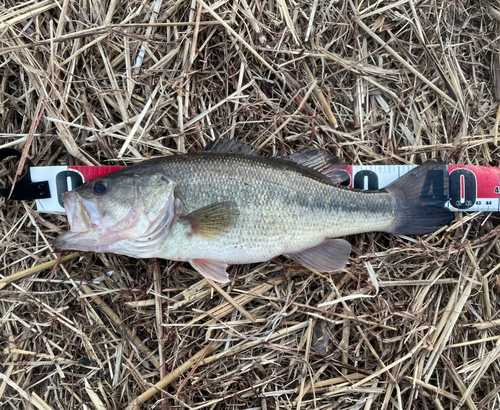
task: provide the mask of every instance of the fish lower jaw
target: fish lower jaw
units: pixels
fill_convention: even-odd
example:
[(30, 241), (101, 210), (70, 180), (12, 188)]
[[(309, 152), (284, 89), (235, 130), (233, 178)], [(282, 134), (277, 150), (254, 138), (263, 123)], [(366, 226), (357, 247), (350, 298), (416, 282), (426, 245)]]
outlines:
[(108, 241), (102, 241), (105, 234), (97, 229), (91, 229), (86, 231), (69, 231), (59, 236), (54, 240), (53, 245), (55, 249), (64, 250), (72, 250), (86, 252), (110, 252), (110, 246), (115, 243)]

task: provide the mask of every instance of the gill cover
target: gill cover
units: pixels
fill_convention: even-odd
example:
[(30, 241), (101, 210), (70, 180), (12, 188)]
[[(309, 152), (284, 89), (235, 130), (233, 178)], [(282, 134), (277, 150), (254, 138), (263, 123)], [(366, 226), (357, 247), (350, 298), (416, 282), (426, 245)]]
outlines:
[(55, 239), (54, 246), (58, 249), (104, 252), (111, 251), (123, 254), (139, 253), (145, 258), (168, 234), (175, 215), (175, 183), (162, 174), (155, 172), (144, 172), (139, 174), (111, 175), (89, 181), (62, 197), (71, 230)]

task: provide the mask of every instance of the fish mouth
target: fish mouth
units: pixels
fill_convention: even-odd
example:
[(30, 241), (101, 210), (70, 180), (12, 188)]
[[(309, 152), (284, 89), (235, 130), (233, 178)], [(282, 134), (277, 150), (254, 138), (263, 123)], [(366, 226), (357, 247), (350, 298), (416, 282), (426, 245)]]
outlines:
[(67, 249), (87, 251), (95, 244), (99, 228), (99, 224), (102, 219), (97, 207), (93, 202), (84, 199), (73, 190), (64, 194), (62, 198), (70, 229), (69, 231), (57, 237), (53, 243), (54, 248), (60, 250)]
[[(126, 214), (126, 212), (115, 214), (106, 211), (106, 203), (99, 203), (97, 199), (92, 198), (88, 199), (73, 190), (63, 195), (63, 203), (67, 216), (70, 229), (53, 240), (53, 248), (60, 250), (72, 250), (86, 252), (112, 252), (137, 257), (137, 255), (153, 255), (161, 241), (169, 234), (175, 214), (174, 207), (175, 201), (173, 197), (169, 199), (161, 210), (155, 213), (154, 217), (144, 213), (142, 209), (140, 199), (136, 199)], [(102, 214), (98, 208), (102, 208)]]

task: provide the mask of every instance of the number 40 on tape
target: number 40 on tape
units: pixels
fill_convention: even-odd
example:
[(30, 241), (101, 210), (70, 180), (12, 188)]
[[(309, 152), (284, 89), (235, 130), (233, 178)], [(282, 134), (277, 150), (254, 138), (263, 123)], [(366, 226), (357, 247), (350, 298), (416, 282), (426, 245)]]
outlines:
[[(500, 211), (500, 169), (492, 167), (457, 165), (448, 165), (449, 179), (449, 193), (450, 199), (446, 206), (453, 211), (473, 211), (496, 212)], [(382, 188), (417, 166), (352, 166), (347, 168), (352, 177), (351, 181), (345, 182), (346, 186), (362, 189), (374, 190)]]

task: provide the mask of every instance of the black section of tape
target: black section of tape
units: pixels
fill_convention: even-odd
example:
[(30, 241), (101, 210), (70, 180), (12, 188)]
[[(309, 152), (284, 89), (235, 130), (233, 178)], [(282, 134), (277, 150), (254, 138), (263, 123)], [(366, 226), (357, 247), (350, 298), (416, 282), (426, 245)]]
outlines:
[[(5, 188), (0, 188), (0, 196), (13, 200), (24, 200), (45, 199), (51, 197), (50, 189), (48, 181), (32, 182), (30, 171), (29, 169), (34, 166), (30, 159), (26, 157), (27, 171), (25, 176), (17, 181), (12, 191), (12, 186), (8, 186)], [(22, 154), (21, 152), (13, 148), (4, 148), (0, 150), (0, 161), (1, 161), (9, 157), (15, 156), (21, 158)]]
[(60, 172), (56, 175), (56, 179), (57, 195), (59, 204), (64, 208), (64, 204), (62, 198), (63, 194), (69, 191), (68, 182), (68, 177), (71, 181), (72, 189), (74, 189), (80, 185), (84, 182), (83, 178), (80, 173), (73, 170), (69, 170)]
[(353, 188), (358, 189), (364, 189), (365, 185), (365, 178), (367, 178), (368, 185), (367, 190), (379, 190), (379, 182), (378, 175), (374, 171), (368, 170), (362, 170), (358, 172), (354, 177), (354, 181)]

